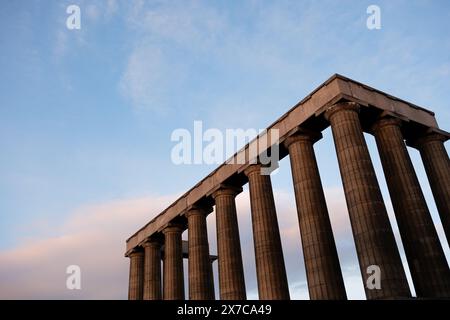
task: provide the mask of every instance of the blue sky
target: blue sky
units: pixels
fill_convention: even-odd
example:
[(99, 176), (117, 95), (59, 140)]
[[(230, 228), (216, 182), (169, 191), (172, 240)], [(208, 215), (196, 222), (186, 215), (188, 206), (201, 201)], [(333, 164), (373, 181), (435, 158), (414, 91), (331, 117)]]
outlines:
[[(65, 226), (77, 215), (84, 216), (128, 203), (138, 204), (132, 223), (120, 229), (112, 228), (122, 244), (125, 238), (213, 169), (214, 165), (174, 165), (170, 159), (172, 131), (178, 128), (192, 130), (194, 120), (202, 120), (204, 128), (264, 128), (333, 74), (339, 73), (434, 111), (440, 127), (449, 131), (450, 71), (450, 3), (444, 1), (248, 1), (2, 1), (0, 8), (0, 148), (0, 253), (11, 255), (32, 243), (58, 239), (71, 232)], [(330, 130), (315, 147), (324, 186), (331, 198), (341, 186)], [(289, 161), (285, 158), (273, 180), (274, 188), (293, 203)], [(415, 150), (410, 150), (431, 211), (441, 237), (442, 231), (420, 158)], [(72, 3), (81, 8), (81, 30), (66, 29), (66, 9)], [(367, 8), (371, 3), (381, 7), (381, 30), (367, 30)], [(389, 198), (372, 137), (366, 136), (388, 208)], [(126, 287), (110, 296), (86, 288), (89, 294), (69, 297), (125, 297)], [(41, 297), (31, 286), (25, 296), (18, 292), (17, 297)], [(254, 270), (248, 269), (250, 288), (254, 287)], [(65, 295), (55, 289), (49, 290), (48, 298)], [(342, 260), (346, 260), (347, 248), (344, 244), (339, 252)], [(95, 227), (101, 229), (109, 216), (105, 214)], [(354, 254), (349, 254), (348, 269), (355, 264)], [(303, 263), (292, 258), (291, 274), (295, 273), (295, 262)], [(356, 299), (361, 291), (350, 286)], [(336, 203), (344, 204), (342, 197), (337, 196)], [(449, 254), (448, 244), (443, 243), (444, 250)], [(280, 225), (286, 221), (280, 213)], [(291, 275), (301, 283), (301, 276)]]

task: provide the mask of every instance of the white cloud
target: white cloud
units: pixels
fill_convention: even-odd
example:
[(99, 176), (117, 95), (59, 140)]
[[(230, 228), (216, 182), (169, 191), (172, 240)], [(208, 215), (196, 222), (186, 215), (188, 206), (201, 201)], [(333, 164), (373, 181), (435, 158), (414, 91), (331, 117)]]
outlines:
[(98, 10), (96, 6), (91, 4), (85, 7), (81, 6), (81, 20), (80, 29), (69, 30), (66, 24), (69, 14), (66, 13), (67, 4), (59, 3), (59, 9), (61, 13), (57, 18), (57, 27), (53, 35), (54, 39), (53, 46), (53, 54), (57, 62), (61, 62), (64, 57), (72, 52), (74, 52), (87, 44), (84, 23), (84, 13), (83, 9), (86, 8), (85, 12), (90, 19), (94, 19), (94, 16), (98, 15)]
[(183, 80), (182, 66), (170, 62), (159, 47), (143, 44), (135, 47), (129, 58), (123, 75), (120, 82), (119, 87), (122, 94), (131, 101), (132, 105), (137, 109), (141, 109), (155, 111), (159, 113), (166, 113), (168, 106), (168, 99), (171, 95), (170, 88), (175, 87)]
[(58, 57), (62, 57), (67, 51), (67, 34), (64, 29), (59, 29), (56, 33), (55, 39), (54, 52), (55, 56)]
[[(136, 0), (127, 11), (126, 20), (132, 33), (139, 35), (138, 40), (131, 45), (131, 50), (126, 62), (119, 86), (120, 93), (129, 99), (133, 108), (150, 110), (160, 113), (165, 113), (182, 106), (173, 105), (174, 92), (183, 92), (182, 88), (186, 83), (188, 77), (192, 72), (189, 60), (186, 56), (193, 52), (201, 50), (205, 53), (217, 43), (217, 34), (221, 28), (221, 20), (216, 11), (196, 2), (177, 2), (152, 5)], [(174, 50), (175, 45), (178, 49)]]
[(117, 13), (119, 9), (119, 5), (117, 1), (118, 0), (107, 0), (106, 3), (105, 16), (107, 19), (112, 17), (113, 16)]
[(79, 4), (81, 10), (82, 16), (82, 20), (86, 18), (88, 22), (92, 24), (93, 23), (107, 21), (113, 17), (119, 10), (119, 4), (117, 0), (81, 0)]
[[(208, 69), (211, 65), (213, 73), (218, 68), (225, 80), (229, 75), (223, 70), (236, 70), (236, 82), (252, 90), (260, 90), (268, 85), (273, 86), (282, 79), (283, 87), (298, 91), (299, 83), (309, 83), (309, 79), (306, 75), (311, 71), (302, 61), (323, 57), (331, 46), (337, 50), (346, 45), (336, 39), (332, 28), (330, 39), (334, 39), (332, 44), (316, 40), (325, 32), (331, 32), (325, 25), (332, 13), (306, 5), (295, 5), (284, 3), (280, 5), (262, 5), (254, 2), (242, 4), (242, 10), (250, 15), (247, 20), (243, 20), (240, 14), (228, 12), (206, 2), (191, 1), (146, 3), (142, 1), (135, 1), (126, 9), (126, 20), (131, 32), (136, 35), (136, 39), (130, 39), (132, 48), (125, 66), (120, 87), (122, 94), (130, 98), (132, 105), (139, 108), (144, 106), (152, 110), (160, 108), (175, 108), (168, 102), (174, 97), (173, 92), (184, 92), (178, 83), (171, 82), (180, 78), (199, 82), (210, 77)], [(158, 78), (141, 75), (147, 72), (154, 72), (154, 67), (163, 71)], [(216, 110), (217, 96), (207, 102), (209, 110)], [(156, 48), (165, 60), (160, 61), (161, 56), (153, 56)], [(236, 100), (235, 92), (230, 92), (231, 102)], [(259, 103), (253, 98), (245, 97), (254, 104)], [(148, 56), (140, 53), (151, 48)], [(336, 69), (326, 73), (325, 77), (336, 71)], [(219, 105), (229, 101), (218, 101)], [(168, 72), (177, 69), (176, 74)], [(196, 98), (203, 93), (196, 92)], [(225, 85), (223, 90), (230, 90)]]
[(92, 21), (96, 21), (100, 16), (100, 9), (94, 4), (90, 4), (88, 5), (87, 5), (85, 10), (84, 11), (86, 15), (87, 18)]

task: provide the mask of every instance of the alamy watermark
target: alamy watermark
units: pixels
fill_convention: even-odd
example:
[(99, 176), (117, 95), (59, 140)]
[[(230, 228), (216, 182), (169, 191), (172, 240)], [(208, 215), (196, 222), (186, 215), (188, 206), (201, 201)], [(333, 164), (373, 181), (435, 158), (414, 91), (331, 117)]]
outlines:
[[(204, 131), (202, 121), (194, 121), (193, 134), (190, 130), (182, 128), (176, 129), (171, 133), (171, 141), (178, 143), (171, 149), (171, 159), (173, 163), (177, 165), (186, 164), (221, 164), (225, 162), (226, 156), (234, 153), (238, 146), (242, 146), (249, 142), (248, 148), (240, 150), (237, 154), (226, 161), (227, 164), (254, 164), (258, 163), (262, 164), (261, 173), (265, 175), (269, 174), (278, 167), (279, 153), (279, 129), (260, 130), (236, 128), (238, 129), (226, 129), (224, 132), (216, 128), (210, 128)], [(257, 136), (259, 138), (249, 141)]]
[(81, 290), (81, 268), (77, 265), (69, 265), (66, 269), (66, 274), (70, 274), (69, 275), (66, 280), (66, 288), (70, 290)]
[(77, 30), (81, 29), (81, 10), (79, 6), (77, 5), (72, 5), (74, 4), (70, 5), (66, 8), (66, 13), (70, 15), (66, 18), (66, 27), (70, 30)]
[(375, 5), (372, 5), (368, 6), (366, 11), (369, 16), (366, 21), (366, 25), (369, 30), (372, 30), (377, 29), (377, 30), (381, 29), (381, 10), (379, 6)]
[(377, 265), (369, 265), (366, 270), (366, 272), (369, 276), (367, 277), (366, 284), (366, 288), (370, 290), (375, 290), (373, 289), (380, 290), (381, 288), (381, 268)]

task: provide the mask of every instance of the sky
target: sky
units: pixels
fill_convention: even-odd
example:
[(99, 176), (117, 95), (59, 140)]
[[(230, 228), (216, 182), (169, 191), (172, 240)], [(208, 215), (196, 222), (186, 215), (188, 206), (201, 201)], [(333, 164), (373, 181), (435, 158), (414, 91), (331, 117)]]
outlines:
[[(439, 127), (450, 131), (450, 34), (450, 3), (446, 1), (149, 1), (90, 0), (81, 1), (1, 1), (0, 8), (0, 245), (0, 299), (127, 299), (128, 259), (123, 256), (127, 238), (214, 169), (217, 165), (197, 164), (174, 165), (171, 156), (173, 131), (182, 127), (192, 132), (195, 120), (202, 121), (204, 129), (264, 129), (332, 75), (338, 73), (434, 111)], [(352, 299), (365, 299), (331, 133), (328, 128), (315, 148), (348, 296)], [(288, 157), (284, 158), (272, 179), (291, 295), (295, 299), (307, 299), (308, 295)], [(248, 191), (247, 186), (237, 199), (248, 298), (257, 298), (257, 292)], [(408, 148), (448, 260), (450, 253), (418, 151)], [(406, 270), (409, 274), (374, 139), (365, 135)], [(67, 290), (66, 285), (66, 266), (74, 264), (81, 267), (81, 290)], [(368, 5), (378, 5), (381, 11), (381, 29), (369, 30), (366, 25)], [(67, 6), (78, 5), (81, 12), (80, 29), (71, 30), (66, 27)], [(208, 232), (211, 254), (216, 253), (214, 212), (208, 218)], [(218, 289), (215, 264), (216, 293)]]

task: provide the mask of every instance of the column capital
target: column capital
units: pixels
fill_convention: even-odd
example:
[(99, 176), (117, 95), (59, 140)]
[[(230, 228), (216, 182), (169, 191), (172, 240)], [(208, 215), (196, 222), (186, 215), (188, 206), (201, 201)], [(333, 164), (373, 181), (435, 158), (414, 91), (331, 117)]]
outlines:
[(388, 115), (384, 116), (382, 116), (377, 119), (374, 123), (371, 128), (371, 130), (375, 132), (376, 131), (381, 128), (387, 126), (392, 126), (392, 125), (396, 126), (401, 127), (403, 122), (402, 121), (401, 119)]
[(162, 232), (164, 235), (168, 233), (181, 233), (184, 231), (184, 227), (180, 224), (176, 224), (170, 223), (162, 230)]
[(439, 132), (431, 131), (423, 134), (413, 139), (409, 139), (406, 144), (414, 148), (418, 149), (423, 145), (433, 141), (438, 141), (443, 143), (449, 139), (449, 136)]
[(131, 258), (132, 257), (137, 256), (144, 255), (144, 251), (142, 247), (140, 246), (138, 246), (132, 249), (127, 253), (127, 257)]
[(243, 170), (244, 174), (248, 177), (251, 174), (255, 172), (256, 172), (260, 173), (261, 171), (262, 165), (260, 164), (252, 164)]
[(161, 247), (162, 243), (162, 239), (160, 239), (153, 237), (149, 237), (142, 243), (142, 247), (144, 248), (149, 247), (157, 247), (157, 248)]
[(225, 195), (229, 195), (234, 197), (243, 191), (242, 187), (240, 187), (229, 185), (220, 185), (219, 188), (212, 193), (211, 196), (215, 199), (220, 196)]
[(195, 204), (187, 208), (185, 215), (188, 218), (193, 215), (202, 215), (206, 216), (213, 211), (212, 206), (206, 205), (201, 205)]
[(327, 121), (330, 121), (331, 117), (338, 111), (345, 110), (349, 110), (357, 112), (359, 112), (360, 108), (359, 104), (355, 102), (338, 102), (330, 107), (325, 111), (324, 116)]
[(309, 141), (313, 144), (318, 141), (322, 138), (322, 136), (321, 132), (308, 131), (303, 129), (301, 129), (296, 132), (290, 136), (285, 139), (283, 143), (286, 148), (289, 148), (290, 145), (296, 142), (301, 141)]

